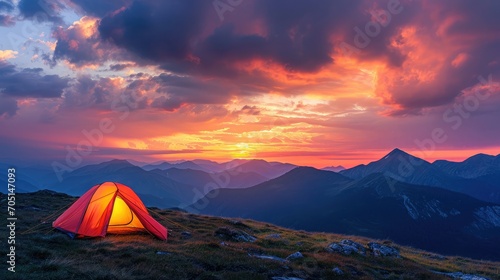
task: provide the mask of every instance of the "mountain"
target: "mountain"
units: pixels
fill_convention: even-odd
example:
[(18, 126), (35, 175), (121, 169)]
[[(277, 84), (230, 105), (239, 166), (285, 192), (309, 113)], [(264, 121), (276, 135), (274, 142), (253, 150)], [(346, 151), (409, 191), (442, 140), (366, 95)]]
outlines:
[(247, 189), (220, 189), (216, 195), (212, 194), (192, 205), (188, 209), (211, 215), (248, 218), (277, 224), (283, 226), (298, 229), (360, 235), (376, 238), (389, 238), (400, 243), (446, 254), (456, 254), (479, 258), (500, 259), (500, 206), (477, 200), (465, 195), (438, 188), (410, 184), (397, 181), (380, 173), (372, 174), (356, 181), (337, 173), (310, 168), (298, 167), (282, 176)]
[(57, 180), (57, 175), (50, 166), (37, 165), (23, 166), (13, 166), (6, 164), (0, 163), (0, 167), (2, 170), (6, 170), (9, 168), (16, 168), (16, 179), (18, 183), (17, 186), (19, 192), (30, 192), (35, 191), (46, 188), (50, 185), (54, 184)]
[(456, 176), (466, 178), (475, 178), (486, 175), (496, 174), (500, 174), (500, 155), (495, 156), (483, 154), (477, 154), (461, 162), (453, 162), (445, 160), (438, 160), (433, 163), (433, 166), (435, 166), (447, 174), (452, 176)]
[(228, 169), (224, 163), (220, 163), (213, 161), (208, 160), (197, 159), (191, 161), (196, 164), (205, 170), (209, 171), (213, 173), (220, 172), (225, 171), (223, 170)]
[(397, 148), (379, 160), (370, 163), (366, 165), (362, 164), (339, 172), (342, 174), (353, 179), (360, 179), (368, 175), (376, 173), (384, 173), (398, 180), (410, 183), (433, 186), (439, 185), (445, 175), (438, 169), (432, 166), (431, 164), (424, 160), (413, 156)]
[(236, 166), (227, 171), (231, 173), (248, 172), (246, 173), (253, 172), (259, 174), (269, 179), (275, 178), (282, 175), (296, 167), (295, 165), (287, 163), (273, 162), (268, 162), (264, 160), (253, 159)]
[(168, 169), (172, 168), (187, 169), (198, 170), (207, 171), (211, 172), (208, 170), (191, 161), (182, 161), (184, 162), (174, 163), (164, 162), (159, 164), (153, 165), (146, 165), (142, 167), (144, 170), (149, 171), (155, 169), (165, 170)]
[(424, 186), (431, 186), (443, 188), (453, 191), (463, 193), (484, 201), (500, 203), (500, 181), (493, 182), (485, 180), (479, 180), (475, 178), (465, 178), (449, 175), (436, 166), (422, 159), (413, 156), (399, 149), (395, 149), (379, 160), (372, 162), (367, 165), (362, 164), (352, 168), (341, 171), (339, 173), (353, 179), (360, 179), (372, 174), (381, 173), (396, 180), (407, 183)]
[[(17, 193), (21, 193), (34, 192), (39, 190), (38, 188), (29, 182), (26, 181), (22, 179), (17, 178), (14, 184), (15, 187), (14, 192)], [(0, 193), (7, 193), (8, 189), (8, 184), (7, 177), (4, 178), (6, 179), (2, 178), (0, 179), (0, 183), (3, 187), (0, 191)]]
[(50, 187), (50, 189), (73, 195), (81, 195), (93, 186), (106, 181), (114, 181), (122, 183), (130, 187), (150, 206), (165, 207), (177, 207), (189, 204), (199, 197), (202, 192), (202, 187), (189, 185), (182, 182), (178, 182), (162, 175), (146, 171), (141, 168), (131, 164), (127, 161), (123, 160), (114, 160), (98, 164), (85, 166), (64, 175), (62, 181)]
[(338, 165), (340, 166), (328, 166), (321, 169), (322, 170), (330, 171), (334, 172), (338, 172), (337, 173), (346, 169), (346, 168), (342, 167), (344, 166)]
[(253, 172), (241, 172), (233, 174), (227, 171), (215, 173), (208, 173), (203, 171), (197, 170), (173, 168), (165, 170), (156, 169), (149, 171), (158, 174), (179, 182), (192, 186), (207, 188), (210, 190), (214, 188), (244, 188), (251, 187), (268, 180), (268, 178)]

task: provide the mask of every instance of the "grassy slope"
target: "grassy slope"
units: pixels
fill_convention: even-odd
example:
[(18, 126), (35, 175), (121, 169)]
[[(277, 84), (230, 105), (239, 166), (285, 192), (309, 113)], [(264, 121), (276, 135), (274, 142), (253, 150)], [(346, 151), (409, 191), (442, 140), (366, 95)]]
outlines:
[[(345, 256), (328, 252), (324, 249), (329, 243), (348, 238), (364, 244), (374, 240), (359, 237), (291, 230), (268, 224), (247, 220), (241, 221), (250, 228), (234, 225), (227, 219), (195, 215), (171, 210), (154, 210), (162, 215), (155, 217), (169, 229), (169, 240), (165, 243), (145, 234), (123, 235), (112, 235), (102, 238), (73, 240), (59, 232), (51, 230), (49, 222), (38, 227), (35, 233), (21, 233), (76, 199), (65, 195), (56, 195), (46, 193), (16, 194), (18, 224), (16, 246), (17, 263), (15, 273), (6, 272), (7, 263), (3, 262), (0, 278), (6, 279), (269, 279), (273, 276), (292, 276), (310, 279), (410, 279), (450, 279), (444, 276), (434, 274), (428, 270), (452, 272), (457, 271), (485, 276), (493, 279), (500, 274), (500, 263), (473, 260), (459, 257), (448, 257), (444, 260), (429, 259), (430, 253), (392, 244), (399, 249), (403, 258), (399, 259), (357, 255)], [(214, 235), (214, 230), (223, 226), (241, 229), (259, 238), (255, 243), (224, 241), (227, 245), (221, 245), (222, 240)], [(297, 251), (301, 251), (305, 258), (284, 263), (250, 257), (247, 253), (257, 253), (277, 256), (283, 258)], [(332, 267), (339, 267), (347, 274), (342, 277), (333, 274)], [(191, 239), (182, 239), (180, 233), (187, 230), (193, 234)], [(0, 220), (6, 221), (6, 207), (1, 207)], [(265, 236), (274, 233), (279, 233), (282, 239), (269, 239)], [(2, 239), (7, 236), (6, 227), (2, 226), (0, 230)], [(1, 194), (0, 199), (2, 205), (6, 206), (5, 195)], [(159, 255), (157, 251), (171, 252), (169, 255)]]

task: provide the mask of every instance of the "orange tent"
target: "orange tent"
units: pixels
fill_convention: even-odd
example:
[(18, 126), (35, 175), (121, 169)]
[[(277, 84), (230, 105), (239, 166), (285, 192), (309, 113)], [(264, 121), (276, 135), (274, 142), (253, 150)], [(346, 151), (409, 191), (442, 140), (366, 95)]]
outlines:
[(67, 233), (73, 237), (93, 237), (104, 236), (108, 233), (123, 233), (139, 231), (146, 231), (162, 240), (167, 240), (167, 229), (150, 216), (146, 208), (140, 199), (133, 190), (123, 184), (111, 182), (106, 182), (93, 187), (83, 195), (75, 202), (61, 215), (52, 223), (53, 227)]

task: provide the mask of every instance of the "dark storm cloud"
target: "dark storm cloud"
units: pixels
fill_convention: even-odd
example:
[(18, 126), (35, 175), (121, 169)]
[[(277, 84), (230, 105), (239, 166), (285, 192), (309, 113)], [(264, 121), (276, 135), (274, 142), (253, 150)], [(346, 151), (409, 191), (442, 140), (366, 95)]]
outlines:
[(500, 2), (494, 0), (472, 1), (462, 0), (458, 1), (450, 0), (441, 1), (443, 9), (441, 10), (441, 14), (446, 16), (449, 15), (460, 15), (461, 19), (454, 22), (445, 28), (445, 33), (448, 35), (455, 35), (460, 36), (465, 33), (468, 34), (480, 31), (483, 33), (496, 34), (498, 37), (498, 28), (500, 24), (500, 19), (499, 15), (500, 7)]
[(18, 7), (21, 17), (28, 19), (35, 20), (39, 22), (49, 21), (52, 22), (61, 23), (62, 21), (61, 16), (60, 18), (59, 13), (64, 7), (59, 1), (45, 0), (19, 0)]
[[(86, 64), (101, 64), (106, 61), (115, 60), (111, 70), (124, 70), (129, 60), (141, 65), (152, 64), (173, 73), (191, 76), (193, 80), (207, 77), (227, 79), (220, 85), (220, 94), (210, 97), (220, 101), (225, 94), (231, 94), (226, 80), (240, 83), (240, 88), (252, 85), (259, 90), (275, 87), (278, 82), (263, 76), (259, 71), (248, 71), (242, 68), (242, 63), (257, 60), (276, 63), (289, 72), (319, 72), (323, 67), (335, 64), (335, 59), (346, 54), (335, 52), (338, 43), (344, 42), (355, 46), (356, 27), (366, 33), (368, 24), (379, 24), (377, 34), (369, 37), (369, 43), (352, 56), (360, 62), (370, 62), (383, 63), (388, 69), (379, 83), (377, 93), (384, 98), (386, 103), (400, 108), (392, 115), (419, 114), (421, 108), (438, 106), (452, 102), (466, 88), (477, 82), (477, 76), (498, 72), (500, 61), (498, 50), (500, 46), (498, 30), (500, 19), (497, 15), (500, 4), (496, 1), (471, 2), (465, 1), (426, 2), (405, 0), (357, 1), (256, 0), (237, 6), (220, 21), (211, 1), (194, 0), (148, 1), (112, 1), (101, 7), (97, 1), (83, 1), (74, 1), (90, 14), (103, 16), (93, 37), (85, 37), (77, 28), (56, 32), (57, 44), (53, 59), (65, 59), (78, 66)], [(457, 49), (443, 51), (443, 64), (426, 67), (434, 72), (435, 81), (420, 81), (404, 84), (397, 83), (403, 78), (393, 73), (403, 73), (418, 62), (408, 56), (408, 43), (400, 38), (402, 30), (413, 27), (428, 37), (420, 39), (418, 48), (425, 48), (426, 40), (436, 43), (442, 42), (443, 47), (451, 41), (456, 41)], [(203, 100), (198, 94), (169, 87), (169, 94), (154, 99), (153, 106), (172, 110), (191, 100)], [(389, 12), (391, 4), (397, 6), (398, 13), (390, 13), (390, 21), (382, 24), (384, 16), (379, 13)], [(469, 58), (460, 65), (452, 65), (462, 51)], [(428, 49), (435, 54), (440, 49)], [(124, 52), (129, 56), (124, 59)]]
[(206, 8), (211, 7), (211, 3), (207, 1), (185, 0), (173, 0), (171, 1), (136, 1), (128, 8), (115, 15), (105, 17), (100, 21), (99, 31), (103, 39), (108, 40), (136, 54), (140, 57), (160, 62), (164, 62), (170, 60), (182, 60), (188, 56), (191, 42), (200, 31), (203, 26), (203, 21)]
[(217, 15), (208, 1), (136, 1), (128, 8), (115, 15), (111, 15), (102, 19), (99, 30), (103, 39), (112, 41), (118, 46), (133, 52), (141, 57), (149, 59), (159, 64), (163, 63), (166, 68), (176, 70), (185, 70), (189, 55), (194, 55), (200, 59), (192, 64), (213, 69), (213, 64), (220, 65), (255, 58), (274, 60), (289, 70), (312, 72), (332, 62), (331, 54), (332, 48), (329, 36), (335, 27), (334, 23), (339, 22), (355, 9), (357, 4), (350, 1), (337, 2), (327, 1), (316, 1), (313, 6), (309, 1), (256, 1), (252, 11), (240, 11), (253, 13), (264, 18), (268, 34), (264, 36), (255, 33), (245, 34), (238, 34), (233, 30), (233, 26), (244, 26), (247, 22), (238, 22), (224, 23), (205, 37), (201, 34), (208, 17)]
[(56, 75), (44, 75), (42, 69), (38, 68), (32, 68), (16, 69), (15, 66), (5, 62), (0, 61), (0, 91), (3, 95), (18, 98), (28, 97), (39, 98), (51, 98), (60, 97), (63, 91), (63, 89), (67, 87), (69, 79), (60, 77)]

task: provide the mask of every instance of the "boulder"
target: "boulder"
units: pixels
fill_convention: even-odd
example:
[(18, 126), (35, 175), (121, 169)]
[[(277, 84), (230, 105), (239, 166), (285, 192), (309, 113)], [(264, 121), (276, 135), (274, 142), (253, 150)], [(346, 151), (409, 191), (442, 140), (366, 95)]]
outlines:
[(333, 273), (335, 273), (337, 275), (342, 275), (345, 273), (338, 267), (336, 267), (332, 269)]
[(244, 242), (254, 242), (258, 239), (257, 238), (245, 232), (246, 231), (232, 229), (227, 227), (220, 227), (222, 228), (218, 228), (215, 232), (215, 235), (221, 237), (221, 238), (230, 239), (237, 241)]
[(292, 254), (287, 257), (286, 260), (292, 260), (299, 259), (303, 258), (303, 256), (300, 252), (296, 252)]
[(274, 256), (268, 255), (251, 254), (249, 252), (249, 256), (261, 259), (272, 260), (280, 262), (287, 262), (287, 260)]
[(340, 242), (336, 243), (332, 243), (328, 245), (327, 249), (329, 252), (333, 252), (340, 253), (345, 255), (349, 255), (353, 253), (356, 253), (362, 255), (366, 255), (366, 250), (364, 246), (359, 243), (353, 241), (348, 239), (345, 239)]
[(374, 256), (389, 256), (400, 257), (399, 251), (396, 248), (378, 243), (374, 242), (370, 242), (369, 244), (368, 242), (368, 247), (370, 248), (373, 253)]

